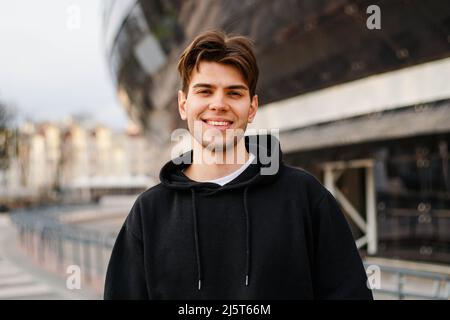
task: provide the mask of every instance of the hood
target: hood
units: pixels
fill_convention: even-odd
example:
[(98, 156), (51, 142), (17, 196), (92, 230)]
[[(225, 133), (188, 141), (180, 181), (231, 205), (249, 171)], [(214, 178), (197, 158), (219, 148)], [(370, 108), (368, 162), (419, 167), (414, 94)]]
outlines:
[(229, 183), (223, 186), (214, 183), (206, 182), (197, 182), (190, 179), (181, 172), (192, 163), (193, 155), (193, 151), (191, 150), (172, 160), (165, 164), (160, 172), (160, 181), (165, 187), (176, 190), (187, 190), (194, 189), (198, 192), (203, 193), (214, 193), (230, 189), (243, 188), (250, 185), (256, 185), (269, 183), (279, 175), (282, 161), (282, 154), (279, 141), (274, 135), (256, 135), (252, 136), (245, 136), (245, 146), (248, 152), (255, 155), (255, 159), (249, 167), (235, 179)]

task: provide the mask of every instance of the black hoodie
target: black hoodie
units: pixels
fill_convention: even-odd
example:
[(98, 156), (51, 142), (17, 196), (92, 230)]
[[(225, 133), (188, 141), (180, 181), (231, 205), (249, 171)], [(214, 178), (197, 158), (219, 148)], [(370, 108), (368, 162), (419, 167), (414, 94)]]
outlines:
[[(160, 172), (161, 183), (147, 190), (139, 196), (120, 231), (112, 252), (106, 277), (104, 299), (337, 299), (372, 299), (372, 292), (366, 287), (367, 276), (347, 222), (333, 197), (314, 177), (303, 170), (283, 164), (278, 142), (272, 135), (265, 150), (260, 141), (268, 141), (266, 136), (259, 136), (257, 144), (253, 150), (247, 136), (245, 142), (248, 151), (257, 150), (256, 161), (235, 179), (224, 186), (212, 183), (203, 183), (192, 181), (181, 172), (189, 165), (181, 162), (192, 159), (192, 151), (165, 165)], [(262, 175), (260, 170), (271, 165), (263, 155), (270, 155), (273, 149), (273, 143), (277, 144), (279, 168), (274, 175)]]

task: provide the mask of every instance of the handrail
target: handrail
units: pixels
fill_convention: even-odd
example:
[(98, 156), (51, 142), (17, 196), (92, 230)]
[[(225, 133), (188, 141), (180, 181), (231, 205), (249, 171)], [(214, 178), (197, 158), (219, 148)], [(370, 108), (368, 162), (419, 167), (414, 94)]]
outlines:
[[(450, 275), (448, 274), (422, 270), (416, 270), (400, 267), (386, 266), (365, 262), (363, 263), (366, 269), (371, 266), (377, 266), (382, 274), (392, 274), (396, 276), (396, 282), (393, 287), (394, 289), (381, 288), (381, 284), (379, 288), (371, 288), (376, 293), (386, 294), (395, 296), (399, 299), (414, 298), (440, 300), (446, 300), (450, 299)], [(407, 283), (406, 277), (413, 277), (419, 279), (432, 281), (433, 285), (433, 289), (431, 293), (425, 291), (419, 292), (404, 290)]]
[(76, 265), (80, 267), (81, 273), (85, 280), (99, 291), (102, 291), (108, 261), (118, 232), (102, 232), (98, 230), (84, 228), (68, 224), (61, 223), (58, 218), (63, 214), (72, 212), (76, 207), (64, 208), (47, 208), (43, 209), (17, 212), (11, 214), (11, 220), (16, 227), (18, 231), (20, 243), (30, 256), (37, 259), (45, 268), (49, 268), (58, 273), (66, 273), (67, 266), (72, 265)]

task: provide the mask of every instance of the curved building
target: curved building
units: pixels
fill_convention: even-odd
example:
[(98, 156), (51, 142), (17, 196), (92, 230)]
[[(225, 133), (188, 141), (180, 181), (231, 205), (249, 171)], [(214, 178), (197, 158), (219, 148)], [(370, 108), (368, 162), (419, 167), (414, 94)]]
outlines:
[(260, 68), (260, 77), (257, 89), (261, 106), (253, 128), (278, 128), (287, 162), (307, 169), (323, 180), (338, 200), (347, 215), (359, 247), (371, 254), (438, 262), (450, 262), (450, 85), (450, 1), (382, 0), (303, 0), (272, 1), (268, 0), (164, 0), (111, 0), (106, 2), (104, 10), (104, 30), (105, 50), (119, 99), (129, 115), (161, 149), (161, 154), (155, 155), (155, 173), (169, 153), (171, 133), (175, 128), (184, 127), (177, 112), (176, 95), (181, 83), (176, 68), (179, 56), (186, 45), (201, 31), (214, 28), (250, 36), (254, 41)]

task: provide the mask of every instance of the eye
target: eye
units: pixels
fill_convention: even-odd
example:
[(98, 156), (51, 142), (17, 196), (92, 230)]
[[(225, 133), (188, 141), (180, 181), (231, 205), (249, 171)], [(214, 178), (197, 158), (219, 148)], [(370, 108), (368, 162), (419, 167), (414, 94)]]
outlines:
[(196, 93), (203, 94), (209, 94), (212, 92), (209, 90), (201, 90)]
[(229, 93), (231, 96), (237, 97), (241, 97), (242, 95), (242, 94), (238, 92), (233, 91)]

